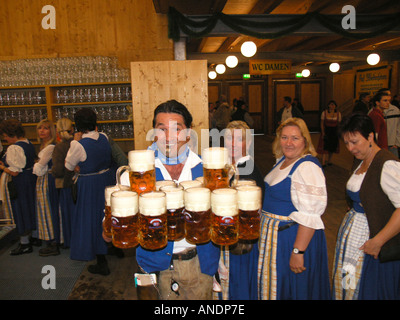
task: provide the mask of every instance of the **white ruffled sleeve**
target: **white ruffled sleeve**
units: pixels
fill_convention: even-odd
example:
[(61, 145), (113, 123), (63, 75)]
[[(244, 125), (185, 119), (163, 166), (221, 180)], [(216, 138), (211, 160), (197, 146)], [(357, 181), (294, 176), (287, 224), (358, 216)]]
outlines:
[(300, 224), (313, 229), (324, 229), (324, 225), (321, 217), (325, 210), (327, 205), (327, 194), (325, 178), (322, 169), (311, 161), (305, 161), (296, 169), (292, 176), (291, 192), (291, 196), (293, 204), (297, 210), (291, 213), (289, 217), (293, 220)]
[(17, 145), (13, 144), (14, 145), (10, 145), (7, 149), (6, 156), (6, 160), (10, 170), (14, 172), (22, 172), (24, 167), (26, 166), (26, 157), (23, 148)]
[(48, 162), (51, 160), (53, 151), (54, 151), (55, 145), (51, 144), (50, 144), (40, 151), (38, 155), (39, 159), (34, 165), (33, 170), (33, 174), (34, 174), (38, 176), (42, 176), (46, 174), (48, 170)]
[(385, 192), (395, 208), (400, 208), (400, 192), (399, 194), (400, 186), (400, 162), (392, 160), (389, 160), (384, 163), (381, 175), (381, 181), (380, 179), (381, 186), (384, 192)]

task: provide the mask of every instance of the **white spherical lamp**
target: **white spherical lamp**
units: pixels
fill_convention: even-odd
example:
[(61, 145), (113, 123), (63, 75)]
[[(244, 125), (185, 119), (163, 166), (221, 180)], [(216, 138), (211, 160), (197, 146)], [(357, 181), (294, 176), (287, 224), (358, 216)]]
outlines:
[(223, 74), (226, 70), (226, 68), (224, 64), (218, 64), (215, 68), (216, 72), (219, 74)]
[(309, 77), (310, 75), (311, 74), (309, 69), (303, 69), (301, 73), (303, 77)]
[(225, 62), (226, 64), (229, 68), (233, 68), (237, 66), (238, 64), (238, 58), (235, 56), (232, 55), (227, 57)]
[(331, 63), (329, 67), (329, 70), (334, 73), (339, 71), (340, 67), (341, 66), (337, 63)]
[(246, 57), (250, 57), (254, 56), (257, 51), (257, 47), (255, 43), (252, 41), (247, 41), (243, 43), (241, 47), (241, 53)]
[(208, 77), (211, 79), (215, 79), (217, 77), (217, 73), (215, 71), (211, 71), (208, 73)]
[(380, 56), (378, 54), (374, 53), (370, 54), (369, 54), (367, 58), (367, 63), (370, 65), (374, 65), (378, 64), (380, 60)]

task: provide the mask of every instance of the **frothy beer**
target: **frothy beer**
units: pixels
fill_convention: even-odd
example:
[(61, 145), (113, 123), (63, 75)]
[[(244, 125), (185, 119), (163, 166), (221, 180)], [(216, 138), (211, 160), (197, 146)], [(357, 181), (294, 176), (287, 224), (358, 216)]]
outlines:
[(239, 229), (238, 222), (238, 215), (237, 192), (235, 189), (227, 188), (212, 190), (211, 197), (211, 241), (218, 245), (232, 245), (238, 241), (238, 233)]
[(196, 180), (189, 180), (185, 181), (182, 181), (178, 184), (183, 187), (184, 191), (185, 190), (189, 188), (196, 187), (202, 187), (202, 183), (200, 181)]
[(238, 195), (239, 221), (239, 240), (254, 240), (259, 238), (260, 232), (260, 216), (262, 193), (261, 188), (257, 186), (241, 186), (236, 188)]
[(118, 185), (120, 185), (120, 179), (121, 173), (126, 169), (129, 173), (129, 179), (131, 190), (137, 192), (139, 195), (144, 192), (156, 191), (155, 157), (154, 151), (150, 150), (133, 150), (128, 153), (129, 166), (123, 166), (118, 168), (117, 173), (117, 177)]
[(214, 147), (210, 148), (203, 149), (203, 174), (204, 186), (212, 191), (216, 189), (229, 187), (229, 172), (231, 169), (228, 163), (228, 151), (226, 148), (218, 147)]
[(185, 223), (183, 211), (184, 209), (184, 191), (182, 186), (172, 186), (171, 185), (167, 186), (161, 187), (160, 191), (165, 192), (166, 196), (167, 219), (168, 233), (168, 241), (177, 241), (183, 239), (185, 236)]
[(138, 243), (138, 193), (131, 191), (120, 190), (118, 191), (114, 191), (111, 195), (111, 221), (112, 241), (113, 245), (119, 248), (130, 248), (135, 247)]
[(111, 238), (112, 238), (111, 227), (111, 195), (114, 191), (123, 190), (129, 190), (130, 188), (126, 186), (122, 186), (114, 185), (112, 186), (107, 186), (105, 189), (105, 207), (104, 214), (105, 212), (104, 218), (102, 223), (103, 229), (103, 231), (106, 237)]
[(156, 191), (159, 191), (162, 187), (167, 186), (176, 186), (176, 185), (175, 181), (171, 180), (159, 180), (161, 181), (156, 181)]
[(139, 242), (142, 247), (149, 250), (157, 250), (166, 246), (168, 241), (167, 234), (167, 225), (166, 202), (166, 196), (164, 192), (158, 191), (142, 193), (139, 198), (139, 210), (140, 214), (139, 223)]
[(188, 242), (192, 244), (199, 244), (208, 242), (210, 239), (210, 217), (211, 213), (210, 208), (210, 191), (208, 188), (200, 187), (193, 187), (185, 190), (184, 194), (185, 208), (184, 212), (185, 218), (185, 237)]

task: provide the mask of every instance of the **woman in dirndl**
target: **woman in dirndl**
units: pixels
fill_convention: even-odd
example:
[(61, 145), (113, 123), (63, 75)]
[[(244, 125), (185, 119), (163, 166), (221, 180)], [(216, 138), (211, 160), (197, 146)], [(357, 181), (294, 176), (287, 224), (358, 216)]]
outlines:
[(400, 187), (400, 160), (390, 152), (379, 148), (377, 144), (373, 122), (367, 115), (359, 114), (352, 114), (341, 122), (339, 130), (347, 148), (355, 157), (353, 172), (346, 185), (346, 193), (352, 208), (345, 216), (340, 227), (338, 234), (334, 259), (333, 280), (333, 298), (339, 300), (353, 300), (357, 299), (376, 300), (400, 300), (400, 196), (398, 191)]
[(50, 256), (60, 254), (59, 250), (59, 246), (62, 240), (60, 214), (59, 213), (59, 203), (57, 191), (55, 185), (55, 178), (51, 175), (52, 163), (52, 154), (55, 146), (56, 136), (55, 126), (50, 120), (44, 119), (39, 122), (36, 127), (38, 139), (40, 144), (40, 151), (38, 155), (38, 159), (33, 168), (33, 173), (37, 176), (36, 189), (36, 211), (38, 230), (38, 238), (46, 242), (46, 246), (38, 251), (40, 256)]
[(261, 231), (259, 243), (258, 281), (259, 299), (281, 300), (330, 299), (330, 288), (326, 241), (324, 231), (324, 226), (321, 216), (324, 212), (327, 204), (327, 196), (325, 178), (319, 162), (315, 157), (316, 153), (308, 130), (304, 120), (297, 118), (289, 118), (278, 127), (273, 145), (273, 150), (277, 163), (265, 178), (265, 193), (261, 218)]
[(65, 160), (65, 165), (68, 170), (77, 172), (77, 197), (75, 207), (72, 218), (72, 228), (70, 248), (70, 259), (88, 261), (97, 258), (97, 263), (88, 267), (88, 272), (104, 275), (108, 275), (110, 272), (106, 258), (107, 250), (107, 245), (102, 236), (102, 221), (104, 217), (105, 203), (105, 191), (106, 186), (112, 185), (113, 178), (110, 170), (112, 158), (111, 153), (111, 147), (106, 135), (97, 131), (97, 124), (96, 113), (92, 110), (88, 108), (82, 108), (75, 113), (75, 124), (80, 136), (71, 142), (70, 147)]
[[(16, 225), (16, 229), (20, 237), (20, 241), (17, 247), (10, 252), (11, 255), (17, 255), (29, 253), (33, 251), (30, 239), (32, 231), (36, 230), (35, 207), (35, 191), (36, 177), (32, 172), (32, 170), (36, 156), (35, 148), (29, 140), (25, 138), (25, 133), (24, 129), (19, 121), (14, 119), (3, 120), (0, 124), (0, 133), (9, 145), (5, 155), (0, 163), (0, 170), (3, 171), (1, 180), (2, 184), (1, 188), (3, 196), (4, 206), (7, 210), (5, 213), (7, 218), (13, 221)], [(16, 191), (16, 198), (10, 196), (7, 182), (12, 180)]]

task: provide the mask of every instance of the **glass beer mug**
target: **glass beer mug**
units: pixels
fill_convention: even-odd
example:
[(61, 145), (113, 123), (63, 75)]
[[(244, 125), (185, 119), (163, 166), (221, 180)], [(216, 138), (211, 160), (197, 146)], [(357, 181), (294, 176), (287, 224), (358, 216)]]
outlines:
[(260, 187), (252, 185), (248, 185), (242, 186), (236, 188), (238, 195), (239, 223), (239, 240), (254, 240), (259, 238), (260, 232), (260, 213), (262, 201), (262, 191)]
[(111, 238), (112, 238), (111, 227), (111, 195), (114, 191), (123, 190), (129, 190), (130, 188), (126, 186), (123, 186), (114, 185), (110, 186), (105, 187), (105, 208), (104, 213), (105, 213), (102, 224), (103, 230), (104, 233), (106, 237)]
[(145, 249), (152, 250), (157, 250), (166, 246), (168, 241), (167, 235), (168, 231), (167, 226), (166, 199), (166, 193), (159, 191), (155, 191), (151, 192), (146, 192), (139, 195), (139, 210), (140, 214), (139, 221), (139, 245)]
[(228, 164), (228, 151), (226, 148), (218, 147), (211, 147), (203, 150), (203, 176), (204, 186), (212, 191), (216, 189), (223, 188), (229, 188), (229, 182), (233, 175), (237, 174), (236, 173), (235, 166)]
[(185, 208), (184, 212), (185, 220), (185, 237), (188, 242), (192, 244), (199, 244), (208, 242), (210, 239), (210, 213), (211, 215), (210, 206), (210, 191), (208, 188), (200, 187), (192, 187), (194, 188), (189, 188), (184, 191), (184, 196)]
[(129, 179), (131, 190), (137, 192), (139, 195), (144, 192), (156, 191), (155, 157), (154, 151), (150, 150), (133, 150), (128, 153), (129, 166), (123, 166), (119, 167), (116, 174), (117, 179), (117, 183), (120, 187), (121, 183), (121, 175), (123, 171), (129, 171)]
[(139, 243), (138, 238), (138, 193), (131, 191), (120, 190), (118, 191), (114, 191), (111, 195), (111, 220), (112, 242), (114, 246), (123, 249), (135, 247)]
[(238, 232), (239, 232), (238, 215), (237, 190), (230, 188), (224, 188), (211, 191), (211, 241), (218, 245), (230, 245), (235, 244), (238, 240)]
[(166, 194), (167, 221), (168, 231), (168, 241), (177, 241), (183, 239), (185, 236), (185, 223), (183, 211), (184, 209), (184, 189), (180, 186), (172, 186), (170, 185), (161, 187), (160, 190)]
[(184, 190), (189, 189), (187, 188), (198, 187), (202, 187), (202, 183), (200, 181), (196, 180), (185, 180), (187, 181), (182, 181), (178, 184), (181, 186), (182, 186)]
[(176, 186), (176, 185), (175, 181), (171, 180), (159, 180), (161, 181), (156, 181), (156, 191), (159, 191), (162, 187), (167, 186)]

